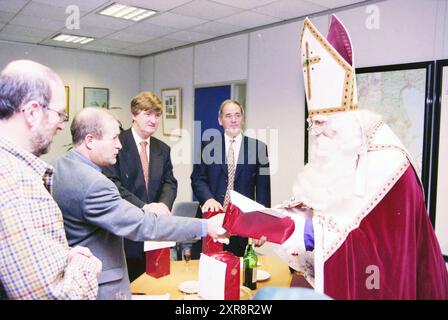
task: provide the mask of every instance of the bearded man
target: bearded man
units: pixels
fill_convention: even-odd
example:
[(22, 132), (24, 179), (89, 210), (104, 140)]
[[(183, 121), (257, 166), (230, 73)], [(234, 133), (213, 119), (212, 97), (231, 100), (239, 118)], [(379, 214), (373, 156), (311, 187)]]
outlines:
[(295, 232), (281, 247), (287, 252), (290, 265), (296, 269), (303, 271), (316, 290), (336, 299), (448, 299), (448, 275), (441, 251), (426, 210), (422, 186), (416, 173), (410, 155), (397, 137), (378, 115), (366, 110), (359, 111), (358, 107), (351, 41), (342, 23), (333, 15), (327, 40), (322, 36), (307, 18), (301, 33), (302, 58), (312, 144), (310, 161), (298, 178), (298, 182), (294, 187), (294, 200), (283, 208), (296, 222)]
[[(302, 58), (312, 146), (310, 160), (298, 177), (298, 181), (293, 189), (294, 196), (292, 200), (273, 209), (290, 217), (294, 222), (294, 233), (280, 245), (271, 244), (279, 256), (288, 262), (293, 269), (301, 272), (316, 291), (334, 299), (448, 299), (448, 275), (441, 251), (426, 210), (422, 186), (416, 173), (410, 155), (397, 137), (378, 115), (366, 110), (358, 110), (358, 104), (351, 41), (342, 23), (333, 15), (327, 40), (306, 18), (301, 33)], [(267, 238), (274, 239), (272, 229), (279, 230), (278, 226), (259, 226), (239, 224), (239, 230), (254, 230), (250, 237), (267, 231)], [(283, 228), (277, 232), (284, 235)]]

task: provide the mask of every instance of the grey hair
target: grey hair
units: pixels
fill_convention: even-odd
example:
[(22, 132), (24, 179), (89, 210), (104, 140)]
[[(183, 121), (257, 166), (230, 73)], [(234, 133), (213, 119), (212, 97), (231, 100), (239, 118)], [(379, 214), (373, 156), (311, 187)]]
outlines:
[(0, 119), (5, 120), (13, 116), (14, 113), (19, 112), (21, 107), (27, 103), (34, 100), (44, 108), (48, 107), (51, 100), (52, 94), (51, 81), (55, 78), (50, 74), (53, 72), (47, 71), (39, 75), (35, 75), (13, 72), (0, 75)]
[(244, 116), (244, 110), (241, 104), (235, 100), (229, 99), (227, 99), (223, 101), (220, 106), (218, 115), (219, 115), (220, 118), (222, 115), (223, 109), (225, 106), (226, 105), (232, 103), (237, 105), (240, 109), (242, 115)]

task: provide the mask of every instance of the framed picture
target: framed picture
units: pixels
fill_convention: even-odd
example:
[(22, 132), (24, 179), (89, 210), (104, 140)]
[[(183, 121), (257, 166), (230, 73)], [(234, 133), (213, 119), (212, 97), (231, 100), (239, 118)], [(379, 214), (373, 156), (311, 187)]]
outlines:
[[(361, 110), (365, 109), (373, 111), (382, 115), (383, 119), (391, 128), (400, 139), (412, 156), (418, 174), (422, 181), (425, 192), (425, 199), (429, 208), (430, 204), (428, 200), (431, 157), (431, 142), (433, 107), (432, 101), (434, 62), (424, 62), (361, 68), (356, 68), (356, 74), (358, 94), (358, 102)], [(305, 126), (305, 164), (308, 160), (309, 139), (306, 123)], [(308, 116), (307, 108), (305, 103), (305, 120)]]
[[(448, 199), (444, 194), (448, 187), (448, 168), (446, 164), (448, 161), (448, 72), (448, 60), (440, 60), (436, 62), (436, 90), (434, 116), (434, 135), (432, 152), (433, 158), (432, 164), (431, 187), (431, 198), (430, 217), (434, 228), (446, 262), (448, 260)], [(440, 162), (441, 166), (437, 166)]]
[(428, 207), (429, 184), (431, 153), (431, 142), (433, 107), (432, 101), (434, 62), (424, 62), (373, 67), (356, 69), (359, 106), (363, 109), (374, 111), (382, 115), (384, 122), (389, 125), (407, 149), (413, 158), (417, 173), (421, 178), (425, 192), (426, 203)]
[(83, 107), (94, 107), (109, 108), (109, 89), (105, 88), (88, 87), (84, 87), (84, 93), (83, 91), (84, 100)]
[(70, 89), (69, 91), (69, 86), (65, 86), (66, 100), (66, 106), (65, 111), (68, 116), (69, 116), (69, 109), (70, 111), (69, 102), (69, 95)]
[(181, 131), (180, 133), (181, 125), (181, 111), (182, 113), (181, 104), (181, 88), (170, 88), (168, 89), (162, 89), (161, 92), (163, 113), (162, 114), (163, 135), (168, 136), (181, 136)]

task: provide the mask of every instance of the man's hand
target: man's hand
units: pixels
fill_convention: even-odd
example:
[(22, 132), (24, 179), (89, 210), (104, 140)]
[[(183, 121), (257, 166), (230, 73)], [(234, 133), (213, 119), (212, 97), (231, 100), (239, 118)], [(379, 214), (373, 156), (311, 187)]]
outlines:
[(171, 215), (171, 213), (169, 209), (164, 203), (160, 202), (152, 202), (154, 203), (147, 204), (142, 208), (146, 211), (144, 212), (151, 212), (164, 215)]
[(81, 255), (88, 258), (93, 262), (96, 267), (96, 276), (98, 277), (100, 274), (102, 270), (102, 262), (98, 258), (94, 256), (90, 250), (86, 247), (78, 246), (76, 246), (69, 251), (68, 256), (68, 263), (70, 263), (74, 257), (78, 256), (76, 255)]
[(227, 241), (224, 242), (228, 242), (228, 237), (229, 239), (230, 234), (226, 230), (222, 228), (223, 221), (225, 214), (221, 213), (223, 214), (218, 214), (208, 219), (207, 218), (208, 231), (208, 235), (212, 237), (215, 240), (222, 239), (226, 239)]
[(202, 206), (202, 212), (206, 212), (208, 211), (212, 212), (223, 211), (223, 208), (221, 204), (214, 199), (213, 198), (209, 198)]

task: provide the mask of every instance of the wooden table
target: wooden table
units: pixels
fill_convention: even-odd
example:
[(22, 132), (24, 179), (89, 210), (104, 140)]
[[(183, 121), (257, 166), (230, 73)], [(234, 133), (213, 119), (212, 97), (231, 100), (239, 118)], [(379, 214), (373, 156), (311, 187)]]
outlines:
[[(165, 276), (157, 279), (145, 274), (143, 274), (131, 283), (131, 289), (132, 293), (141, 293), (151, 295), (160, 295), (168, 293), (170, 294), (171, 299), (178, 300), (184, 299), (185, 295), (177, 288), (180, 283), (189, 280), (198, 280), (198, 272), (199, 260), (191, 260), (189, 264), (189, 272), (185, 271), (185, 261), (171, 261), (170, 270), (170, 275)], [(285, 287), (289, 287), (290, 285), (292, 276), (286, 263), (275, 257), (267, 256), (258, 256), (260, 266), (258, 268), (269, 272), (271, 276), (267, 281), (257, 282), (257, 290), (252, 291), (253, 296), (257, 291), (258, 289), (266, 286)], [(242, 280), (243, 271), (241, 269), (240, 274)]]

